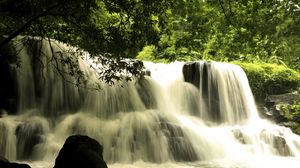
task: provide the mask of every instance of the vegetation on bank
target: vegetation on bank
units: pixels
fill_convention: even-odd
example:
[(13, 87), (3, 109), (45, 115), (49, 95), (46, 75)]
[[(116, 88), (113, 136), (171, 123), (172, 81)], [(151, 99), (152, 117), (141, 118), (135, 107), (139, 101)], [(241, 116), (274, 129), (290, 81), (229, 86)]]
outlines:
[(292, 131), (300, 135), (300, 102), (294, 102), (294, 104), (284, 104), (280, 106), (280, 110), (283, 112), (283, 116), (288, 119), (289, 123), (290, 122), (288, 126), (292, 129)]
[[(283, 64), (268, 63), (260, 61), (252, 62), (233, 61), (230, 63), (236, 64), (242, 67), (247, 75), (251, 89), (257, 100), (263, 100), (267, 95), (289, 93), (287, 92), (297, 91), (300, 87), (300, 72), (296, 70), (290, 68)], [(147, 61), (167, 63), (171, 61), (163, 58), (156, 58), (155, 55), (157, 51), (154, 46), (147, 46), (138, 54), (137, 58), (141, 60)], [(194, 55), (186, 55), (185, 57), (181, 57), (180, 61), (197, 61), (197, 58), (194, 58)]]
[(300, 88), (300, 72), (287, 67), (284, 65), (273, 64), (261, 62), (250, 63), (234, 61), (233, 63), (241, 66), (244, 70), (247, 75), (251, 88), (253, 93), (257, 99), (264, 99), (267, 95), (280, 94), (296, 91)]

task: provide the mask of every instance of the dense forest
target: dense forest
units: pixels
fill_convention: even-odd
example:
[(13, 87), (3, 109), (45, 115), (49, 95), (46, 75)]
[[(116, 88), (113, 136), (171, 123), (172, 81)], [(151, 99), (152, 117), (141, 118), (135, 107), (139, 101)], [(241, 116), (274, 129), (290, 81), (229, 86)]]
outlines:
[(300, 71), (299, 62), (300, 38), (299, 34), (300, 26), (300, 9), (298, 0), (273, 0), (269, 1), (259, 0), (248, 1), (236, 0), (193, 0), (189, 1), (181, 0), (174, 1), (162, 0), (126, 0), (122, 1), (108, 0), (68, 0), (64, 1), (58, 0), (51, 1), (41, 0), (3, 0), (0, 6), (1, 19), (0, 23), (1, 47), (18, 35), (40, 36), (46, 38), (52, 38), (83, 49), (94, 55), (101, 55), (120, 57), (128, 57), (133, 58), (137, 56), (148, 57), (144, 59), (169, 61), (178, 60), (197, 60), (201, 59), (223, 61), (245, 61), (250, 62), (261, 61), (286, 65)]
[[(298, 0), (272, 0), (268, 1), (262, 0), (245, 1), (241, 0), (178, 0), (174, 1), (166, 0), (126, 0), (122, 1), (110, 0), (55, 0), (51, 1), (41, 0), (5, 0), (0, 2), (0, 13), (1, 17), (0, 26), (0, 49), (5, 51), (6, 45), (19, 35), (26, 36), (38, 36), (47, 39), (55, 39), (89, 52), (92, 56), (97, 57), (103, 62), (109, 62), (107, 58), (114, 58), (118, 60), (122, 58), (137, 58), (143, 60), (158, 62), (205, 60), (232, 62), (241, 65), (248, 75), (253, 92), (259, 97), (263, 97), (267, 94), (275, 94), (297, 89), (300, 79), (299, 73), (300, 67), (300, 8)], [(127, 66), (116, 62), (106, 74), (106, 78), (114, 78), (114, 72)], [(16, 63), (18, 59), (6, 58), (12, 63)], [(129, 72), (140, 73), (133, 68)]]

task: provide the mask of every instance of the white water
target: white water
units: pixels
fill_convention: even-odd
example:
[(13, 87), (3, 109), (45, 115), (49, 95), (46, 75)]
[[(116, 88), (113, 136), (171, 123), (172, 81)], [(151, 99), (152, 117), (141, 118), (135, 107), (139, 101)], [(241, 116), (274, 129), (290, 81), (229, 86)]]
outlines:
[[(184, 63), (176, 62), (168, 65), (145, 62), (146, 67), (151, 70), (151, 78), (147, 77), (138, 83), (131, 82), (109, 87), (103, 84), (100, 91), (74, 87), (60, 77), (52, 66), (46, 66), (42, 73), (35, 72), (29, 55), (21, 49), (23, 67), (18, 73), (19, 110), (18, 114), (0, 118), (0, 154), (11, 160), (19, 160), (30, 163), (34, 167), (53, 167), (55, 159), (59, 150), (68, 136), (74, 134), (85, 134), (98, 140), (104, 147), (103, 156), (109, 167), (126, 167), (135, 168), (170, 167), (181, 168), (185, 167), (218, 168), (243, 168), (284, 167), (295, 168), (300, 167), (300, 137), (292, 133), (289, 129), (275, 125), (259, 118), (251, 91), (245, 74), (240, 67), (225, 63), (199, 63), (200, 79), (199, 89), (192, 84), (185, 82), (182, 72)], [(96, 77), (84, 62), (80, 61), (80, 66), (84, 71), (90, 83), (96, 82)], [(50, 55), (49, 46), (43, 44), (43, 51), (45, 55)], [(52, 65), (48, 56), (43, 59), (45, 65)], [(207, 74), (202, 70), (208, 65)], [(45, 77), (38, 77), (41, 73)]]

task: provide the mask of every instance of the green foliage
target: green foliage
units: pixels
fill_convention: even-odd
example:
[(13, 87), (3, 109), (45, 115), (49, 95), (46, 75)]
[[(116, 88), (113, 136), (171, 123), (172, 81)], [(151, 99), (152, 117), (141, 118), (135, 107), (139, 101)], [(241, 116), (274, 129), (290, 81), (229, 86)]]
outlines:
[(150, 46), (146, 46), (142, 49), (143, 50), (139, 52), (136, 58), (140, 60), (146, 61), (161, 62), (161, 60), (156, 59), (155, 56), (155, 52), (157, 52), (157, 51), (154, 45), (148, 45)]
[(261, 99), (265, 98), (266, 95), (273, 94), (277, 94), (286, 93), (291, 91), (296, 90), (300, 87), (300, 73), (287, 67), (283, 65), (265, 63), (259, 62), (252, 63), (238, 62), (236, 61), (232, 63), (234, 63), (239, 65), (243, 68), (246, 73), (252, 90), (255, 96), (256, 97)]
[[(148, 1), (138, 0), (115, 1), (113, 0), (56, 0), (49, 1), (43, 0), (33, 0), (15, 1), (10, 0), (1, 2), (0, 9), (0, 13), (1, 19), (0, 24), (1, 48), (6, 42), (4, 41), (18, 35), (41, 36), (39, 37), (52, 38), (61, 41), (88, 51), (92, 55), (104, 54), (111, 53), (106, 56), (124, 57), (134, 57), (137, 53), (144, 45), (157, 43), (159, 39), (160, 26), (164, 24), (162, 14), (169, 3), (165, 1), (155, 0)], [(9, 35), (8, 38), (3, 35)]]
[[(52, 38), (69, 44), (89, 52), (93, 56), (101, 56), (118, 60), (122, 57), (137, 58), (143, 60), (169, 62), (176, 60), (185, 61), (202, 60), (255, 62), (262, 62), (282, 64), (300, 71), (300, 38), (299, 34), (300, 26), (300, 9), (297, 0), (264, 1), (260, 0), (247, 1), (241, 0), (232, 1), (226, 0), (209, 1), (197, 0), (178, 0), (174, 1), (162, 0), (124, 0), (120, 1), (112, 0), (54, 0), (50, 1), (42, 0), (9, 0), (0, 2), (0, 48), (4, 46), (2, 42), (8, 39), (6, 35), (40, 36), (47, 39)], [(261, 96), (267, 93), (278, 93), (296, 87), (298, 78), (292, 79), (288, 77), (294, 77), (295, 73), (288, 70), (276, 71), (276, 68), (264, 65), (265, 67), (251, 69), (250, 79), (259, 79), (260, 83), (253, 81), (254, 92), (260, 93), (258, 89), (265, 89)], [(119, 63), (112, 67), (118, 70)]]
[(241, 0), (233, 1), (209, 1), (195, 0), (187, 1), (179, 0), (172, 4), (166, 14), (168, 21), (166, 28), (162, 30), (157, 48), (156, 58), (164, 58), (171, 61), (176, 60), (200, 60), (198, 59), (221, 61), (233, 61), (237, 60), (250, 62), (257, 61), (280, 64), (284, 63), (288, 66), (300, 70), (299, 41), (300, 20), (298, 16), (300, 15), (300, 10), (296, 0), (270, 1), (260, 1), (262, 0), (246, 1)]
[(294, 104), (284, 104), (280, 105), (280, 109), (283, 113), (283, 114), (291, 123), (290, 122), (290, 127), (295, 133), (300, 134), (300, 102), (294, 102)]
[(300, 124), (300, 102), (295, 102), (295, 103), (291, 105), (287, 104), (284, 104), (280, 106), (280, 108), (282, 111), (285, 117), (292, 121), (296, 122)]
[[(157, 44), (159, 40), (159, 34), (164, 23), (164, 11), (169, 6), (169, 2), (165, 1), (157, 0), (146, 1), (142, 0), (127, 0), (123, 1), (107, 0), (53, 0), (49, 1), (45, 0), (6, 0), (0, 2), (0, 52), (1, 56), (6, 46), (14, 43), (9, 43), (19, 35), (26, 37), (40, 36), (51, 44), (51, 39), (55, 39), (78, 48), (78, 52), (83, 50), (88, 51), (97, 62), (107, 65), (107, 69), (104, 70), (102, 76), (106, 82), (110, 82), (114, 79), (119, 80), (119, 77), (115, 75), (122, 71), (128, 71), (137, 77), (141, 67), (137, 66), (132, 66), (130, 62), (120, 60), (125, 57), (133, 58), (145, 45)], [(54, 59), (66, 64), (71, 68), (69, 74), (81, 76), (80, 72), (75, 70), (79, 68), (77, 62), (65, 62), (56, 57), (53, 52)], [(11, 60), (19, 60), (16, 58), (4, 58)]]

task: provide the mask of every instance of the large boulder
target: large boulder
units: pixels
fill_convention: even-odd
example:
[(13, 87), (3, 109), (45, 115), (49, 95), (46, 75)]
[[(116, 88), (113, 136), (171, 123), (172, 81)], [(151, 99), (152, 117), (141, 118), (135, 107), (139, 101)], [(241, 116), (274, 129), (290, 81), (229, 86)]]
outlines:
[(74, 135), (69, 137), (68, 137), (59, 153), (58, 157), (56, 159), (54, 167), (55, 168), (107, 168), (107, 166), (102, 156), (103, 148), (97, 141), (87, 136), (81, 135)]
[(0, 156), (0, 168), (31, 168), (29, 165), (25, 164), (14, 163), (10, 162), (5, 158)]
[(207, 107), (206, 107), (209, 112), (210, 117), (212, 121), (216, 122), (220, 122), (221, 120), (220, 107), (219, 105), (220, 101), (219, 94), (218, 81), (213, 78), (214, 74), (212, 67), (212, 62), (189, 62), (184, 64), (182, 71), (183, 73), (184, 81), (192, 84), (199, 89), (201, 94), (202, 100)]
[[(200, 72), (201, 74), (200, 69), (199, 65), (200, 66), (199, 62), (187, 62), (189, 63), (185, 63), (183, 67), (183, 74), (185, 82), (188, 82), (194, 85), (199, 89), (200, 83)], [(207, 70), (207, 68), (204, 68), (204, 70)], [(207, 79), (203, 79), (201, 80), (205, 80)]]

